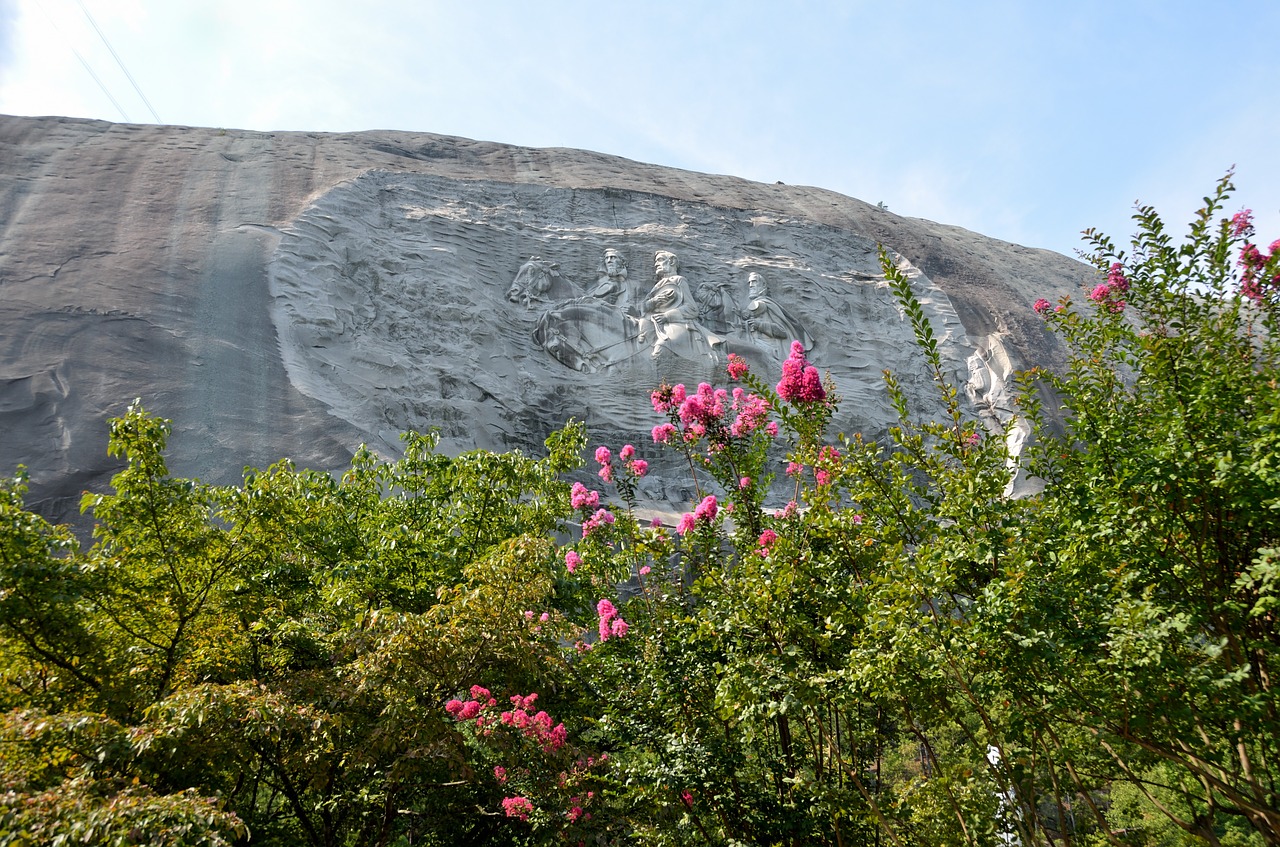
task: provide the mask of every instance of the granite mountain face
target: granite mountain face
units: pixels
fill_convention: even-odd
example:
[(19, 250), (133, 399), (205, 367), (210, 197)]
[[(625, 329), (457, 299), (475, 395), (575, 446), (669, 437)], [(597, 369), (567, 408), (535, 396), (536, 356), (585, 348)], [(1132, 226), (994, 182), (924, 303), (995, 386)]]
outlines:
[(888, 211), (829, 191), (693, 173), (578, 150), (526, 148), (418, 133), (266, 133), (0, 116), (0, 471), (29, 467), (33, 504), (56, 521), (73, 519), (82, 489), (100, 489), (117, 466), (105, 456), (106, 421), (138, 396), (150, 412), (174, 419), (173, 472), (217, 482), (237, 482), (243, 467), (290, 458), (303, 467), (339, 469), (360, 442), (392, 454), (404, 429), (438, 430), (444, 451), (538, 449), (546, 435), (572, 417), (587, 421), (593, 444), (633, 441), (656, 463), (640, 494), (652, 504), (683, 508), (690, 494), (647, 440), (656, 418), (647, 396), (659, 382), (723, 381), (725, 356), (736, 351), (760, 374), (775, 375), (793, 339), (834, 379), (842, 399), (836, 428), (876, 436), (892, 419), (881, 370), (897, 372), (922, 411), (934, 402), (909, 330), (880, 274), (876, 247), (882, 243), (911, 277), (973, 412), (994, 425), (1010, 419), (1009, 378), (1018, 368), (1056, 364), (1062, 355), (1031, 309), (1035, 299), (1078, 292), (1094, 272), (1075, 260)]

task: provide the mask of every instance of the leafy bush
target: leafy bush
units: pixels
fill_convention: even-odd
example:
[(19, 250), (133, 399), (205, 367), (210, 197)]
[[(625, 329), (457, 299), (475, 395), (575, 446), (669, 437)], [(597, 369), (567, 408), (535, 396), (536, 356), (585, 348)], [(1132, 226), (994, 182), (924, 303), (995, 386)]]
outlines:
[[(908, 279), (885, 256), (884, 273), (914, 331), (944, 414), (919, 417), (891, 373), (884, 378), (900, 420), (882, 443), (828, 433), (839, 399), (797, 343), (779, 375), (755, 374), (731, 356), (728, 387), (665, 385), (654, 390), (654, 448), (681, 452), (697, 495), (675, 528), (642, 520), (634, 499), (649, 449), (596, 447), (602, 490), (562, 481), (587, 447), (581, 426), (551, 436), (546, 459), (483, 453), (441, 457), (431, 435), (406, 435), (404, 458), (387, 462), (362, 449), (340, 478), (279, 464), (225, 488), (170, 477), (163, 459), (169, 424), (134, 407), (112, 424), (110, 450), (128, 460), (110, 492), (85, 497), (98, 526), (91, 548), (24, 509), (22, 473), (0, 485), (0, 702), (9, 710), (0, 723), (0, 843), (485, 844), (1280, 844), (1276, 660), (1280, 519), (1279, 244), (1257, 248), (1248, 213), (1218, 219), (1231, 187), (1225, 178), (1177, 245), (1152, 209), (1140, 208), (1131, 252), (1092, 234), (1099, 283), (1074, 301), (1033, 307), (1069, 349), (1064, 370), (1022, 375), (1018, 425), (1033, 432), (1022, 455), (967, 414)], [(1043, 479), (1044, 493), (1011, 499), (1005, 489), (1015, 470)], [(1043, 385), (1063, 402), (1066, 428), (1050, 427), (1039, 404)]]

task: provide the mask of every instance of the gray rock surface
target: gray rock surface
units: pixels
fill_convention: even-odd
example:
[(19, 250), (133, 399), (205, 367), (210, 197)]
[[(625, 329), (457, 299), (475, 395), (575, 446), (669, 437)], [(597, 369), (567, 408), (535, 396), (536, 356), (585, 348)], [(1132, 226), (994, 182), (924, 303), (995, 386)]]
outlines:
[[(876, 263), (876, 245), (883, 242), (910, 273), (975, 412), (993, 421), (1008, 419), (1007, 380), (1019, 367), (1058, 363), (1061, 354), (1030, 308), (1035, 299), (1078, 292), (1093, 270), (1073, 260), (885, 210), (826, 190), (693, 173), (583, 151), (527, 148), (417, 133), (271, 133), (0, 116), (0, 472), (27, 464), (38, 508), (55, 520), (73, 519), (82, 490), (100, 489), (116, 465), (105, 456), (106, 420), (139, 396), (149, 411), (174, 419), (173, 470), (212, 481), (237, 481), (244, 464), (261, 466), (285, 457), (310, 468), (340, 468), (361, 441), (392, 453), (402, 429), (437, 427), (448, 452), (476, 448), (537, 450), (546, 434), (572, 417), (588, 421), (594, 444), (633, 441), (661, 467), (661, 453), (644, 444), (654, 422), (647, 394), (661, 379), (694, 383), (718, 373), (725, 351), (736, 350), (775, 374), (793, 328), (804, 330), (811, 360), (832, 374), (844, 399), (837, 425), (844, 431), (882, 432), (890, 416), (880, 372), (895, 369), (923, 407), (931, 403), (920, 360)], [(672, 475), (655, 474), (645, 497), (678, 506), (687, 496)], [(675, 272), (654, 273), (660, 251), (679, 257)], [(753, 272), (765, 295), (747, 291)]]

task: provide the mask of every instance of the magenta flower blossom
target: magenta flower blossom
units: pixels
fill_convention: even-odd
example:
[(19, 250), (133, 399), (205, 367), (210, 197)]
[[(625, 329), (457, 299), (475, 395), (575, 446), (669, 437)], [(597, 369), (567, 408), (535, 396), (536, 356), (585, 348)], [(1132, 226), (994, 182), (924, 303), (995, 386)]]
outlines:
[(660, 414), (665, 414), (674, 409), (678, 408), (680, 404), (684, 402), (686, 394), (684, 384), (669, 386), (665, 384), (651, 393), (651, 399), (654, 410)]
[(600, 479), (606, 482), (613, 482), (613, 466), (610, 464), (603, 464), (597, 473)]
[(793, 500), (788, 502), (784, 508), (775, 511), (774, 516), (775, 518), (784, 519), (792, 517), (798, 512), (798, 504)]
[(599, 617), (598, 634), (601, 642), (607, 641), (612, 637), (620, 638), (625, 636), (629, 628), (628, 624), (620, 617), (617, 609), (612, 602), (607, 599), (601, 599), (597, 604), (597, 613)]
[(739, 479), (739, 490), (745, 490), (750, 486), (752, 481), (750, 477), (744, 476)]
[(982, 437), (979, 432), (975, 432), (968, 435), (965, 439), (965, 444), (970, 447), (978, 445)]
[(639, 478), (644, 477), (647, 473), (649, 465), (648, 462), (642, 459), (635, 459), (628, 464), (628, 468), (635, 477)]
[(1273, 289), (1280, 285), (1280, 273), (1268, 281), (1260, 276), (1260, 272), (1280, 248), (1280, 239), (1269, 245), (1270, 256), (1249, 241), (1242, 247), (1237, 264), (1242, 270), (1241, 294), (1259, 303), (1263, 301), (1267, 289)]
[(696, 520), (702, 520), (709, 523), (714, 521), (717, 515), (718, 505), (715, 495), (707, 495), (695, 509), (694, 515)]
[(1231, 221), (1231, 230), (1232, 236), (1237, 238), (1253, 234), (1254, 229), (1252, 221), (1253, 213), (1251, 209), (1244, 209), (1232, 216)]
[(539, 617), (539, 621), (542, 623), (546, 623), (550, 620), (550, 616), (548, 612), (542, 612)]
[(533, 810), (533, 805), (529, 799), (522, 797), (511, 797), (502, 799), (502, 805), (506, 816), (511, 817), (518, 818), (523, 821), (528, 821), (529, 817)]
[(731, 409), (738, 413), (730, 427), (731, 436), (741, 437), (749, 434), (766, 422), (770, 408), (770, 404), (766, 399), (753, 393), (745, 393), (738, 387), (734, 392), (734, 401)]
[(463, 708), (463, 702), (460, 700), (455, 698), (450, 700), (445, 704), (445, 709), (447, 713), (456, 718)]
[(595, 452), (595, 460), (601, 464), (606, 464), (610, 462), (611, 458), (611, 451), (605, 446), (598, 446)]
[(477, 684), (472, 686), (469, 690), (471, 697), (476, 700), (487, 700), (492, 698), (491, 691)]
[(584, 816), (584, 810), (579, 806), (573, 806), (566, 812), (566, 816), (571, 823), (576, 822)]
[(685, 513), (681, 518), (676, 528), (677, 534), (684, 535), (692, 531), (696, 524), (696, 519), (693, 513)]
[(829, 485), (831, 481), (831, 476), (829, 472), (824, 469), (819, 468), (815, 470), (815, 477), (818, 487), (825, 487)]
[[(1111, 311), (1117, 313), (1122, 312), (1127, 305), (1125, 301), (1116, 296), (1120, 290), (1108, 283), (1100, 283), (1089, 294), (1090, 299)], [(1125, 286), (1129, 285), (1126, 279)]]
[(777, 541), (777, 533), (770, 529), (765, 529), (760, 535), (758, 539), (759, 546), (766, 549), (772, 546)]
[(1041, 298), (1036, 300), (1033, 306), (1033, 310), (1040, 315), (1044, 315), (1052, 308), (1052, 304), (1047, 299)]
[(581, 482), (574, 482), (571, 487), (571, 506), (575, 509), (593, 509), (599, 506), (599, 493), (586, 488)]
[(495, 766), (493, 770), (495, 778), (500, 784), (504, 784), (507, 780), (507, 772), (505, 768), (501, 766)]
[(626, 462), (632, 459), (635, 454), (635, 447), (630, 444), (625, 444), (619, 452), (619, 460)]
[(725, 402), (728, 398), (728, 393), (723, 389), (714, 389), (709, 383), (701, 383), (696, 393), (687, 397), (678, 407), (678, 413), (681, 421), (691, 431), (695, 431), (694, 427), (699, 427), (699, 434), (716, 425), (721, 421), (725, 413)]
[(789, 476), (796, 477), (803, 474), (804, 468), (802, 464), (793, 461), (789, 462), (785, 472)]
[(783, 363), (782, 378), (776, 386), (775, 391), (783, 400), (793, 403), (806, 403), (823, 401), (826, 396), (818, 371), (805, 358), (803, 345), (798, 341), (793, 341), (789, 358)]
[(463, 704), (461, 709), (455, 717), (460, 720), (470, 720), (474, 718), (478, 715), (482, 708), (480, 703), (474, 700), (469, 700)]
[(674, 425), (670, 423), (663, 423), (652, 428), (652, 438), (655, 443), (667, 443), (676, 433), (676, 429)]
[(581, 558), (576, 551), (571, 550), (566, 552), (565, 559), (566, 568), (569, 573), (573, 573), (582, 562)]
[(647, 565), (639, 567), (639, 575), (644, 576), (648, 575), (651, 571), (651, 567)]
[(728, 357), (727, 371), (731, 379), (736, 381), (742, 379), (746, 375), (749, 370), (748, 364), (741, 356), (731, 353)]
[(584, 522), (582, 526), (582, 532), (584, 538), (588, 537), (592, 532), (606, 525), (612, 525), (615, 521), (615, 516), (608, 510), (602, 508)]
[(1108, 276), (1108, 284), (1115, 290), (1123, 293), (1128, 291), (1130, 287), (1129, 281), (1123, 272), (1123, 267), (1121, 263), (1115, 262), (1110, 266)]

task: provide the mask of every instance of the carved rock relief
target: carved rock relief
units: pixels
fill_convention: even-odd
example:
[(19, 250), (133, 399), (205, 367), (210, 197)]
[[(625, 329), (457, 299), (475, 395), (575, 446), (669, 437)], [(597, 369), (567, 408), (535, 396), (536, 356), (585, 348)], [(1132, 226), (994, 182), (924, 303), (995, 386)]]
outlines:
[[(756, 210), (728, 209), (635, 192), (571, 189), (371, 171), (320, 196), (283, 234), (269, 268), (277, 330), (289, 376), (298, 388), (367, 433), (381, 449), (395, 450), (400, 431), (438, 429), (443, 449), (540, 449), (543, 438), (570, 418), (586, 421), (596, 442), (638, 441), (656, 422), (647, 395), (659, 382), (724, 382), (724, 361), (731, 351), (744, 356), (763, 379), (774, 380), (792, 340), (799, 340), (835, 382), (842, 399), (836, 429), (880, 435), (894, 418), (881, 377), (886, 367), (897, 373), (915, 406), (926, 413), (937, 403), (908, 326), (879, 270), (876, 242), (864, 235)], [(947, 296), (920, 271), (899, 259), (934, 327), (946, 363), (977, 411), (986, 407), (997, 421), (1008, 418), (1003, 386), (1008, 377), (997, 338), (970, 340)], [(648, 491), (654, 500), (680, 501), (683, 491)]]

